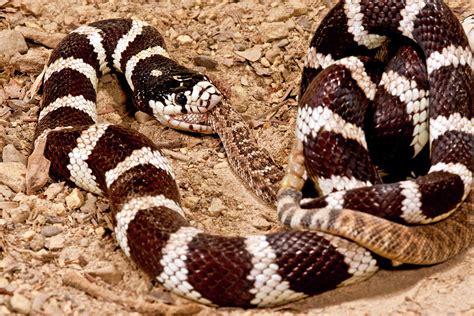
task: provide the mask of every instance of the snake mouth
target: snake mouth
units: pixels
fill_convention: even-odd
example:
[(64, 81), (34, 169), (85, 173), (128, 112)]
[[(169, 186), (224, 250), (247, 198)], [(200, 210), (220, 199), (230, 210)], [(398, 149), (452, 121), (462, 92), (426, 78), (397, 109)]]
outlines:
[(159, 122), (166, 126), (170, 127), (174, 129), (186, 131), (191, 132), (195, 132), (203, 134), (212, 134), (215, 132), (209, 124), (209, 119), (207, 113), (190, 113), (188, 114), (178, 114), (174, 115), (160, 114), (155, 114), (155, 116)]
[(201, 81), (196, 84), (191, 91), (184, 93), (190, 98), (191, 102), (187, 109), (190, 113), (203, 113), (208, 111), (216, 106), (222, 99), (222, 95), (220, 91), (213, 85), (211, 81)]

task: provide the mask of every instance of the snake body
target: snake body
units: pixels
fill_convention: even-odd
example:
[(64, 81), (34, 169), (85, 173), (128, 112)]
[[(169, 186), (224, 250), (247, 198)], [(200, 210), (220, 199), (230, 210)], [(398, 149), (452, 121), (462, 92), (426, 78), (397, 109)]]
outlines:
[[(440, 2), (434, 1), (405, 5), (390, 1), (382, 2), (378, 8), (373, 8), (371, 2), (355, 1), (338, 4), (323, 22), (312, 40), (302, 81), (298, 136), (300, 141), (288, 165), (278, 200), (278, 210), (283, 223), (293, 227), (318, 228), (320, 232), (304, 230), (240, 237), (227, 237), (212, 235), (189, 225), (180, 204), (180, 196), (170, 164), (151, 141), (139, 133), (125, 127), (98, 122), (95, 102), (98, 77), (112, 70), (123, 74), (133, 94), (133, 100), (137, 108), (156, 117), (159, 121), (175, 128), (207, 133), (214, 131), (221, 137), (232, 165), (239, 175), (267, 202), (276, 202), (276, 184), (283, 174), (266, 153), (255, 149), (249, 129), (235, 118), (231, 108), (219, 104), (222, 98), (218, 89), (206, 76), (179, 65), (169, 57), (162, 37), (154, 28), (141, 21), (124, 19), (106, 20), (80, 27), (67, 36), (52, 53), (45, 73), (43, 104), (39, 115), (36, 144), (45, 142), (44, 155), (51, 163), (50, 174), (56, 178), (67, 179), (83, 189), (105, 196), (109, 199), (118, 242), (125, 254), (147, 273), (173, 292), (203, 304), (225, 306), (258, 307), (279, 305), (323, 292), (336, 287), (359, 282), (371, 276), (377, 269), (377, 261), (365, 247), (394, 261), (429, 264), (445, 260), (457, 254), (470, 244), (472, 229), (466, 222), (467, 211), (460, 211), (443, 220), (467, 195), (470, 187), (472, 155), (472, 95), (470, 90), (472, 54), (468, 51), (467, 41), (452, 13)], [(366, 37), (362, 32), (394, 29), (393, 24), (401, 32), (420, 43), (428, 61), (430, 107), (431, 130), (436, 136), (431, 139), (432, 174), (437, 171), (446, 184), (435, 194), (454, 194), (455, 198), (435, 214), (435, 224), (410, 227), (346, 208), (365, 203), (364, 196), (385, 199), (388, 188), (371, 182), (368, 191), (321, 192), (327, 196), (311, 202), (315, 208), (303, 209), (299, 207), (300, 194), (297, 190), (304, 174), (303, 161), (308, 162), (307, 155), (321, 150), (311, 145), (318, 132), (307, 133), (301, 120), (306, 119), (306, 104), (317, 107), (318, 86), (324, 86), (325, 77), (316, 74), (321, 71), (315, 64), (322, 54), (336, 60), (345, 56), (346, 51), (334, 52), (334, 36), (338, 37), (337, 44), (354, 48), (356, 53), (369, 51), (357, 40)], [(452, 70), (457, 75), (449, 77), (449, 84), (455, 84), (457, 93), (441, 93), (448, 83), (440, 83)], [(421, 184), (411, 180), (405, 187), (415, 190), (414, 198), (425, 192)], [(394, 185), (395, 202), (409, 198), (399, 186)], [(331, 72), (328, 76), (350, 75), (352, 70), (339, 65), (339, 72)], [(308, 172), (315, 182), (320, 182), (317, 168)], [(307, 143), (303, 156), (301, 142)], [(438, 33), (446, 27), (446, 34)], [(434, 15), (440, 19), (425, 18)]]

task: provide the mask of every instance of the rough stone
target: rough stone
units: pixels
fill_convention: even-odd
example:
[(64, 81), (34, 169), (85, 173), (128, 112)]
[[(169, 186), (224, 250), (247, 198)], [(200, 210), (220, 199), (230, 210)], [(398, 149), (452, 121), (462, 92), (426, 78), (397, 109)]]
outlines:
[(67, 205), (69, 209), (73, 210), (81, 207), (84, 203), (84, 197), (80, 190), (76, 188), (74, 188), (72, 192), (66, 198), (66, 205)]
[(84, 205), (80, 207), (81, 212), (86, 213), (90, 213), (95, 211), (96, 209), (96, 207), (97, 197), (93, 194), (89, 192), (86, 195), (86, 199)]
[(239, 56), (244, 58), (249, 61), (254, 62), (259, 60), (262, 54), (262, 49), (261, 47), (257, 45), (243, 51), (235, 51), (235, 53)]
[(260, 216), (258, 216), (253, 219), (251, 223), (253, 227), (254, 227), (260, 230), (269, 230), (271, 227), (271, 223), (270, 223), (264, 218)]
[(12, 310), (21, 314), (29, 314), (31, 310), (31, 302), (29, 299), (22, 295), (18, 293), (14, 293), (10, 301), (10, 303)]
[(119, 271), (113, 264), (107, 264), (102, 267), (97, 268), (93, 269), (87, 269), (86, 272), (92, 276), (101, 278), (104, 281), (112, 285), (116, 285), (117, 284), (122, 280), (123, 276), (123, 272)]
[(213, 198), (210, 205), (208, 209), (210, 215), (213, 216), (218, 216), (222, 214), (222, 213), (226, 208), (226, 207), (221, 199), (217, 198)]
[(218, 64), (215, 60), (208, 56), (200, 55), (193, 57), (194, 64), (198, 66), (202, 66), (208, 69), (214, 69), (216, 68)]
[(151, 116), (146, 113), (141, 111), (137, 111), (135, 114), (135, 119), (140, 123), (144, 123), (151, 120), (152, 118)]
[(29, 244), (30, 249), (36, 252), (44, 248), (45, 246), (45, 237), (39, 234), (35, 234), (35, 235)]
[(56, 226), (49, 225), (51, 226), (46, 226), (41, 229), (41, 235), (45, 236), (46, 237), (51, 237), (59, 234), (64, 230), (60, 227)]
[(8, 144), (3, 148), (2, 155), (3, 162), (18, 162), (24, 164), (22, 165), (26, 165), (26, 157), (21, 152), (17, 150), (13, 144)]
[(13, 68), (19, 72), (23, 73), (32, 74), (36, 74), (40, 73), (43, 69), (46, 63), (49, 56), (50, 51), (42, 47), (35, 48), (29, 49), (27, 53), (23, 54), (17, 53), (10, 58), (10, 64)]
[(53, 200), (57, 195), (63, 191), (64, 191), (64, 182), (56, 182), (51, 184), (50, 184), (46, 190), (44, 192), (44, 196), (45, 194), (48, 200)]
[(61, 235), (57, 235), (46, 239), (45, 246), (48, 249), (52, 251), (59, 250), (63, 248), (64, 246), (65, 240), (63, 236)]
[(17, 207), (9, 210), (8, 213), (9, 213), (11, 218), (14, 223), (22, 223), (26, 221), (29, 217), (31, 212), (30, 207), (26, 204), (19, 204), (21, 205)]
[(183, 206), (189, 209), (191, 209), (197, 205), (200, 199), (199, 197), (195, 196), (188, 196), (183, 199)]
[(12, 56), (16, 53), (26, 53), (28, 49), (25, 39), (21, 33), (17, 31), (11, 30), (0, 30), (0, 55)]
[(193, 43), (194, 40), (188, 35), (181, 35), (176, 38), (176, 39), (181, 45), (185, 45)]
[(282, 22), (263, 22), (260, 27), (262, 36), (265, 42), (268, 42), (281, 39), (287, 37), (289, 33), (288, 25), (286, 23)]
[(25, 182), (26, 168), (24, 164), (17, 162), (0, 162), (0, 182), (6, 185), (12, 189), (16, 193), (20, 192), (24, 192), (25, 188)]
[(61, 40), (65, 37), (65, 34), (59, 33), (46, 32), (29, 27), (19, 26), (14, 29), (19, 32), (26, 38), (37, 43), (39, 43), (49, 48), (53, 48), (57, 46)]

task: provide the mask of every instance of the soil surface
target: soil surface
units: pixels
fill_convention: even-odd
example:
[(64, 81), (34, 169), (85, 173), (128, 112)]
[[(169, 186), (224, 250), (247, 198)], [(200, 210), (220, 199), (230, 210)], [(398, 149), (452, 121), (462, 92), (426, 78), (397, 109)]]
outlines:
[[(268, 150), (279, 165), (284, 165), (294, 134), (296, 99), (303, 58), (312, 34), (333, 3), (317, 0), (217, 2), (211, 5), (199, 0), (153, 2), (149, 1), (51, 0), (0, 0), (0, 51), (8, 56), (0, 56), (0, 149), (3, 153), (0, 172), (0, 314), (69, 315), (95, 314), (114, 315), (118, 314), (195, 313), (200, 315), (327, 314), (474, 315), (474, 247), (446, 263), (430, 267), (383, 270), (367, 281), (360, 284), (335, 290), (278, 308), (255, 311), (201, 306), (168, 293), (159, 284), (154, 283), (125, 256), (115, 241), (107, 201), (64, 183), (50, 182), (35, 195), (25, 195), (25, 160), (31, 152), (40, 99), (39, 93), (28, 103), (28, 94), (53, 48), (64, 35), (80, 25), (107, 18), (130, 17), (142, 19), (161, 30), (171, 55), (183, 64), (206, 73), (227, 88), (232, 106), (249, 122), (260, 145)], [(266, 233), (281, 229), (273, 208), (267, 206), (246, 189), (230, 169), (218, 137), (188, 134), (169, 129), (143, 114), (133, 114), (127, 106), (127, 98), (113, 74), (101, 79), (98, 97), (100, 121), (124, 124), (138, 130), (164, 146), (176, 173), (186, 214), (194, 226), (224, 235)], [(460, 19), (474, 13), (473, 5), (468, 0), (447, 2)]]

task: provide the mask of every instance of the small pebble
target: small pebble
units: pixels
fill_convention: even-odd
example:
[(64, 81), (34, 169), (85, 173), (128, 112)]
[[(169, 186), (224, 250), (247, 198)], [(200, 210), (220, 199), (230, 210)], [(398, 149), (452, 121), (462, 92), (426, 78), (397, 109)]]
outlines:
[(222, 213), (226, 208), (226, 207), (220, 198), (213, 198), (209, 207), (208, 210), (211, 216), (218, 216), (222, 214)]
[(57, 235), (63, 231), (64, 230), (60, 227), (50, 225), (52, 226), (46, 226), (41, 229), (41, 235), (45, 236), (46, 237), (51, 237)]
[(26, 165), (26, 157), (20, 152), (11, 144), (7, 144), (3, 149), (2, 154), (3, 162), (18, 162), (24, 164), (22, 165)]
[(44, 192), (48, 200), (53, 200), (58, 194), (64, 190), (64, 182), (56, 182), (51, 184), (50, 184), (46, 190)]
[(146, 113), (141, 111), (137, 111), (135, 114), (135, 119), (140, 123), (144, 123), (151, 120), (152, 118), (151, 116)]
[(82, 206), (84, 203), (84, 197), (80, 190), (76, 188), (74, 188), (72, 192), (66, 198), (66, 205), (67, 205), (69, 209), (73, 210), (78, 208)]
[(193, 58), (195, 65), (204, 67), (208, 69), (214, 69), (217, 67), (218, 63), (213, 59), (207, 56), (202, 55), (198, 55)]
[(191, 209), (196, 206), (199, 202), (200, 198), (196, 196), (188, 196), (183, 199), (183, 206), (189, 209)]
[(117, 269), (113, 264), (108, 264), (106, 266), (91, 270), (86, 270), (86, 272), (92, 276), (101, 278), (104, 281), (112, 285), (115, 285), (119, 283), (123, 278), (123, 272), (118, 270)]
[(260, 230), (269, 230), (271, 227), (271, 223), (268, 222), (265, 218), (258, 216), (253, 219), (251, 223), (253, 227), (254, 227)]
[(105, 233), (105, 229), (102, 227), (97, 227), (95, 230), (95, 234), (100, 238), (102, 238), (103, 237)]
[(187, 45), (188, 44), (193, 43), (193, 40), (190, 36), (186, 35), (181, 35), (176, 38), (179, 43), (183, 45)]
[(22, 223), (26, 221), (29, 217), (31, 211), (29, 206), (26, 204), (21, 204), (21, 205), (15, 208), (9, 210), (8, 212), (14, 223)]
[(34, 237), (36, 235), (35, 231), (31, 230), (30, 230), (26, 231), (26, 232), (22, 234), (22, 239), (26, 241), (31, 241)]
[(53, 251), (62, 249), (64, 247), (65, 241), (64, 237), (61, 235), (57, 235), (47, 239), (45, 243), (45, 247), (50, 250)]
[(86, 213), (91, 213), (95, 211), (96, 209), (96, 207), (97, 197), (93, 194), (89, 192), (86, 195), (86, 199), (84, 205), (80, 207), (81, 212)]
[(12, 310), (21, 314), (29, 314), (31, 310), (31, 302), (29, 299), (22, 295), (18, 293), (14, 293), (10, 301), (10, 303)]
[(243, 51), (235, 51), (235, 54), (248, 60), (252, 62), (255, 62), (261, 58), (262, 52), (262, 48), (259, 46), (256, 46), (252, 47)]
[(37, 234), (36, 233), (31, 241), (30, 240), (29, 247), (30, 249), (36, 252), (44, 248), (45, 246), (45, 240), (44, 236)]
[(24, 37), (20, 32), (12, 30), (0, 30), (0, 55), (12, 56), (16, 53), (27, 53), (28, 47)]
[(25, 183), (26, 167), (23, 163), (15, 162), (0, 162), (0, 182), (6, 185), (10, 188), (15, 192), (25, 192)]

